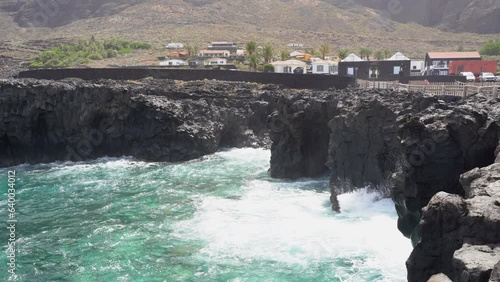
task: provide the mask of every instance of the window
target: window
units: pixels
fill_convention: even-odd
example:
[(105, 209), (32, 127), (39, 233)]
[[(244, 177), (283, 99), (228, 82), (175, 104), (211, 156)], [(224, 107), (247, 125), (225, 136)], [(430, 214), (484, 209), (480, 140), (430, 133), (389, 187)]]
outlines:
[(347, 75), (355, 76), (354, 75), (354, 67), (348, 67), (347, 70)]
[(291, 73), (292, 71), (292, 70), (290, 66), (285, 66), (284, 69), (284, 73)]
[(317, 72), (323, 72), (324, 70), (324, 66), (322, 65), (318, 65), (316, 69)]
[(394, 66), (393, 73), (395, 75), (399, 75), (399, 73), (401, 69), (401, 67), (399, 66)]
[(416, 70), (417, 68), (417, 66), (413, 66), (413, 70)]

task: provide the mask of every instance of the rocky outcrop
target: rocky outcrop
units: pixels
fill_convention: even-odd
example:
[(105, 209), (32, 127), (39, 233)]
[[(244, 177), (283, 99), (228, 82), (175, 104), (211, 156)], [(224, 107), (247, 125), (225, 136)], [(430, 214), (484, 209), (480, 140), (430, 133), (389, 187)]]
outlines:
[(422, 281), (434, 273), (443, 272), (455, 281), (488, 281), (493, 274), (495, 266), (500, 260), (500, 200), (500, 163), (496, 163), (489, 166), (472, 170), (462, 175), (460, 181), (466, 192), (467, 198), (442, 192), (435, 195), (424, 209), (421, 221), (418, 228), (421, 238), (407, 262), (409, 281)]
[(58, 160), (78, 161), (106, 156), (132, 156), (149, 161), (184, 161), (215, 152), (222, 147), (261, 146), (269, 145), (267, 126), (267, 116), (274, 110), (275, 97), (281, 90), (271, 86), (243, 83), (213, 82), (180, 82), (164, 80), (155, 81), (145, 80), (138, 82), (118, 82), (108, 81), (86, 82), (78, 80), (55, 81), (29, 80), (1, 80), (0, 85), (0, 166), (10, 166), (23, 163), (51, 162)]
[(291, 96), (281, 97), (277, 104), (277, 109), (270, 119), (272, 147), (271, 170), (272, 177), (293, 178), (315, 176), (330, 170), (332, 194), (343, 193), (357, 187), (384, 185), (389, 177), (400, 165), (403, 155), (398, 136), (397, 118), (404, 114), (419, 112), (435, 104), (442, 103), (436, 98), (423, 96), (417, 93), (396, 94), (390, 91), (371, 91), (350, 89), (336, 92), (324, 92), (310, 96)]
[(453, 258), (453, 271), (455, 275), (455, 281), (472, 281), (477, 282), (490, 280), (493, 269), (496, 263), (500, 262), (500, 244), (494, 245), (472, 245), (464, 244), (464, 246), (455, 252)]
[(460, 175), (473, 168), (486, 166), (494, 162), (494, 152), (499, 140), (499, 126), (496, 121), (494, 105), (498, 105), (482, 96), (477, 96), (452, 104), (437, 104), (419, 113), (402, 115), (398, 118), (399, 130), (398, 134), (405, 157), (400, 171), (392, 175), (393, 196), (399, 216), (398, 225), (400, 229), (406, 236), (412, 237), (414, 244), (419, 240), (419, 235), (413, 232), (420, 216), (420, 211), (438, 191), (442, 191), (463, 196), (465, 192), (459, 181)]
[[(304, 128), (315, 125), (305, 121), (316, 115), (317, 128), (328, 132), (329, 138), (326, 162), (331, 174), (331, 201), (333, 210), (341, 210), (335, 195), (361, 187), (369, 186), (379, 189), (389, 186), (399, 216), (398, 227), (404, 235), (411, 238), (415, 248), (407, 263), (410, 281), (427, 281), (433, 274), (442, 273), (453, 279), (465, 272), (470, 272), (469, 277), (484, 277), (474, 272), (474, 262), (454, 263), (453, 253), (467, 243), (485, 247), (499, 243), (500, 216), (492, 199), (498, 184), (489, 185), (498, 178), (497, 164), (490, 166), (496, 159), (500, 159), (498, 146), (500, 134), (499, 117), (500, 101), (477, 95), (464, 99), (428, 97), (417, 93), (399, 93), (388, 91), (367, 91), (351, 89), (312, 97), (282, 97), (278, 104), (278, 109), (271, 118), (271, 123), (279, 124), (270, 136), (273, 141), (271, 169), (274, 177), (310, 176), (307, 171), (307, 153), (316, 150), (315, 154), (322, 155), (326, 153), (324, 146), (314, 146), (314, 144), (324, 144), (327, 133), (316, 133), (312, 135), (317, 142), (304, 147), (306, 136)], [(325, 158), (316, 158), (318, 167)], [(316, 101), (322, 106), (311, 107)], [(491, 270), (492, 265), (485, 268)]]
[(403, 113), (417, 112), (439, 102), (437, 98), (426, 97), (416, 93), (397, 94), (390, 91), (361, 91), (350, 95), (345, 95), (342, 101), (338, 106), (338, 114), (329, 122), (330, 136), (328, 159), (327, 163), (330, 169), (332, 185), (338, 193), (348, 192), (354, 187), (363, 187), (369, 185), (375, 186), (384, 184), (394, 170), (395, 171), (400, 161), (401, 151), (399, 144), (396, 118)]
[(498, 261), (495, 265), (493, 269), (490, 277), (489, 282), (493, 282), (500, 281), (500, 261)]
[(272, 142), (271, 150), (272, 152), (270, 173), (272, 177), (295, 179), (302, 177), (312, 177), (320, 175), (327, 171), (326, 163), (329, 135), (328, 122), (336, 113), (338, 100), (333, 96), (323, 91), (323, 93), (316, 93), (312, 96), (304, 93), (290, 96), (281, 96), (276, 105), (276, 110), (269, 118), (269, 127), (271, 131), (270, 135)]

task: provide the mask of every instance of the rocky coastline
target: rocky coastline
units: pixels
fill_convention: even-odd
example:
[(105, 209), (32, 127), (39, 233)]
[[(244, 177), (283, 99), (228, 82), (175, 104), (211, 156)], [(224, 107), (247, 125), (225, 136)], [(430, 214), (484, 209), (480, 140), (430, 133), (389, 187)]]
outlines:
[(275, 97), (280, 90), (268, 85), (258, 85), (249, 83), (156, 81), (152, 80), (121, 82), (107, 80), (90, 82), (76, 79), (56, 81), (21, 79), (0, 80), (0, 166), (5, 167), (25, 163), (34, 163), (60, 161), (79, 161), (108, 156), (130, 156), (149, 161), (185, 161), (216, 152), (221, 147), (269, 146), (269, 137), (266, 129), (267, 117), (274, 109)]
[(324, 95), (279, 97), (277, 109), (270, 118), (272, 146), (271, 175), (275, 177), (294, 178), (313, 176), (321, 172), (329, 172), (331, 176), (331, 201), (333, 210), (341, 211), (336, 198), (338, 194), (368, 186), (392, 197), (399, 217), (398, 228), (407, 237), (411, 239), (415, 248), (407, 262), (408, 281), (427, 281), (432, 275), (441, 273), (456, 281), (489, 281), (497, 281), (498, 264), (498, 245), (500, 241), (500, 210), (498, 194), (500, 190), (500, 175), (498, 169), (499, 153), (500, 125), (500, 101), (479, 94), (463, 99), (455, 97), (431, 97), (416, 93), (398, 93), (386, 90), (345, 90)]
[(441, 273), (454, 281), (497, 281), (500, 276), (500, 142), (500, 99), (493, 99), (479, 94), (462, 99), (455, 97), (432, 97), (417, 93), (376, 90), (347, 89), (336, 91), (296, 90), (270, 85), (234, 82), (206, 81), (179, 82), (170, 80), (110, 81), (85, 81), (74, 79), (55, 81), (24, 79), (0, 80), (0, 167), (29, 163), (60, 161), (77, 161), (107, 156), (130, 156), (149, 161), (184, 161), (215, 152), (224, 147), (271, 147), (271, 177), (293, 179), (318, 176), (326, 173), (330, 175), (332, 209), (341, 211), (336, 195), (368, 186), (392, 197), (399, 217), (398, 228), (415, 246), (407, 262), (408, 281), (426, 281), (434, 275)]

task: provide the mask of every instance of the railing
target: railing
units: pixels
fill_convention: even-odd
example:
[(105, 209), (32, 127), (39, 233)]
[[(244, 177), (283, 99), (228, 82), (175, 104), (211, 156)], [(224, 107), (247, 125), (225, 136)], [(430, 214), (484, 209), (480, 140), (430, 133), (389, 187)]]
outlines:
[(396, 89), (399, 82), (397, 81), (374, 81), (362, 80), (358, 79), (357, 81), (359, 86), (359, 88), (366, 89)]
[(396, 90), (403, 91), (409, 91), (422, 92), (426, 94), (432, 95), (436, 95), (465, 97), (476, 93), (480, 93), (491, 96), (497, 99), (500, 92), (500, 85), (495, 85), (491, 84), (487, 86), (476, 86), (472, 84), (460, 83), (436, 83), (434, 84), (399, 84), (399, 88)]
[(366, 89), (390, 89), (396, 91), (405, 91), (422, 92), (429, 95), (465, 97), (477, 93), (489, 95), (495, 98), (498, 98), (500, 93), (500, 83), (473, 83), (451, 82), (429, 83), (422, 81), (412, 81), (408, 84), (402, 84), (397, 81), (370, 81), (358, 80), (359, 88)]

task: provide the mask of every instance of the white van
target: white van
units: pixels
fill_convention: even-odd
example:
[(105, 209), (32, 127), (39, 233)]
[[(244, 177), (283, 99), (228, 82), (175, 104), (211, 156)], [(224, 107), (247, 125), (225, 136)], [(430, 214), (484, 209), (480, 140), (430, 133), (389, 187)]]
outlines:
[(468, 83), (469, 82), (475, 82), (475, 75), (471, 72), (462, 72), (461, 71), (460, 76), (465, 76)]

